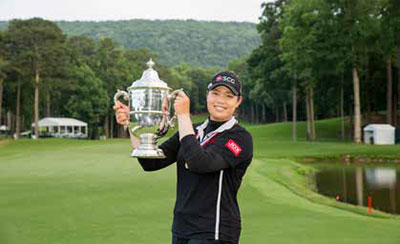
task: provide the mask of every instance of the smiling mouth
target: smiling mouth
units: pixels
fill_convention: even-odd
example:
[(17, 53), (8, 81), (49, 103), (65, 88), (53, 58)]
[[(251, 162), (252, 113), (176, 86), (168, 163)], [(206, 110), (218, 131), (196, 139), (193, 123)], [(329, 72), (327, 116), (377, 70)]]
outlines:
[(227, 108), (219, 106), (218, 106), (214, 106), (214, 109), (219, 112), (223, 111)]

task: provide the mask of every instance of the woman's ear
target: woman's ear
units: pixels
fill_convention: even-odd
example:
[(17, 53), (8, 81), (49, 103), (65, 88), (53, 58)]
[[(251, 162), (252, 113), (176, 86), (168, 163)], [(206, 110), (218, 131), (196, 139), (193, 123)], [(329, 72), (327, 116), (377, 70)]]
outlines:
[(238, 100), (236, 107), (240, 107), (239, 106), (241, 103), (243, 99), (241, 95), (240, 97), (239, 95)]

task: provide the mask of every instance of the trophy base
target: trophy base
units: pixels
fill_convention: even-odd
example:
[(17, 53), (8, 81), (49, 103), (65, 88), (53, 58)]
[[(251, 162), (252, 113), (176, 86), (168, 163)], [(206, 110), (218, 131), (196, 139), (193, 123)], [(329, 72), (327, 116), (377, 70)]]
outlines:
[(155, 159), (166, 158), (163, 151), (156, 146), (156, 138), (154, 134), (142, 134), (140, 135), (141, 139), (141, 143), (137, 149), (134, 149), (131, 155), (132, 157), (143, 158), (153, 158)]
[(166, 158), (166, 157), (161, 149), (151, 150), (146, 150), (134, 149), (131, 155), (132, 157), (143, 158), (156, 158), (154, 159), (162, 158)]

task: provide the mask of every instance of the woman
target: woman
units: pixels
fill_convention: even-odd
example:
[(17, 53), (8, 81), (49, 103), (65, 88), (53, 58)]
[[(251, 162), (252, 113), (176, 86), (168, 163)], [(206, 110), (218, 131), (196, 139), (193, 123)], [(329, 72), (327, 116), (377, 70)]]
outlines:
[[(236, 196), (243, 177), (252, 159), (253, 153), (252, 137), (244, 128), (240, 126), (234, 116), (235, 111), (242, 101), (241, 91), (242, 87), (239, 77), (232, 72), (221, 72), (213, 76), (208, 86), (206, 95), (209, 118), (201, 124), (192, 125), (190, 117), (190, 101), (184, 92), (179, 92), (174, 103), (174, 108), (178, 119), (179, 131), (159, 146), (166, 155), (166, 159), (137, 159), (145, 171), (152, 171), (162, 169), (177, 161), (177, 193), (174, 211), (174, 217), (172, 230), (173, 234), (173, 244), (239, 243), (239, 239), (241, 228), (241, 220), (239, 208)], [(129, 108), (119, 102), (114, 107), (118, 124), (124, 125), (128, 123)], [(140, 140), (131, 134), (132, 146), (137, 149)]]

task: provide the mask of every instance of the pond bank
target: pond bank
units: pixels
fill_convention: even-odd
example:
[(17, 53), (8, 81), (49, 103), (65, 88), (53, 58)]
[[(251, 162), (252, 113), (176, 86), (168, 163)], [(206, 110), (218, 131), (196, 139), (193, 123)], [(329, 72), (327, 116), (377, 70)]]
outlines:
[[(314, 184), (315, 183), (310, 181), (317, 171), (317, 169), (310, 165), (304, 164), (298, 161), (286, 159), (281, 159), (279, 164), (272, 172), (271, 169), (266, 170), (263, 166), (257, 168), (258, 171), (263, 173), (267, 177), (284, 186), (294, 193), (303, 197), (311, 202), (328, 206), (370, 217), (375, 217), (389, 219), (400, 219), (400, 215), (396, 215), (373, 209), (372, 213), (368, 213), (368, 207), (354, 205), (338, 201), (333, 197), (331, 198), (318, 193)], [(271, 166), (269, 162), (273, 159), (265, 159), (266, 165)]]
[(324, 162), (328, 163), (332, 162), (339, 163), (378, 163), (376, 164), (383, 163), (390, 163), (399, 164), (400, 166), (400, 157), (388, 155), (360, 155), (344, 154), (346, 155), (328, 156), (323, 156), (303, 157), (295, 158), (295, 161), (302, 163), (309, 163)]

